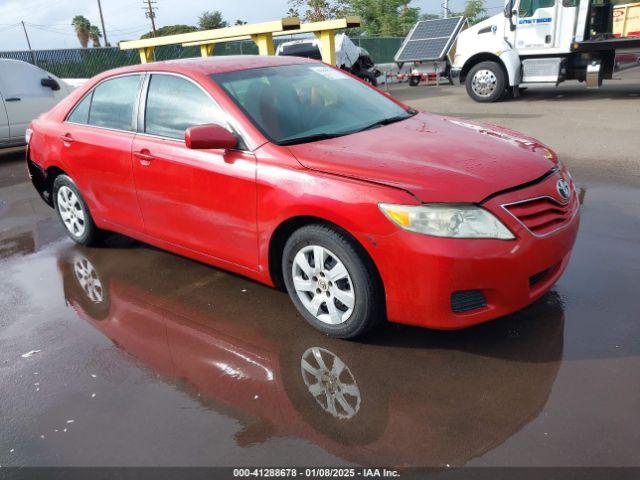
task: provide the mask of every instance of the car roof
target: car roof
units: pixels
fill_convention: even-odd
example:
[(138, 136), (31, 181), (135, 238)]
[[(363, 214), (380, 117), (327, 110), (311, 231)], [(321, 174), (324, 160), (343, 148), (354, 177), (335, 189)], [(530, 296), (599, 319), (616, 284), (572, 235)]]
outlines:
[(107, 72), (111, 75), (132, 72), (159, 71), (173, 72), (186, 74), (193, 73), (208, 75), (233, 71), (276, 66), (308, 63), (314, 61), (305, 58), (286, 56), (238, 55), (232, 56), (222, 56), (198, 57), (148, 63), (123, 67)]

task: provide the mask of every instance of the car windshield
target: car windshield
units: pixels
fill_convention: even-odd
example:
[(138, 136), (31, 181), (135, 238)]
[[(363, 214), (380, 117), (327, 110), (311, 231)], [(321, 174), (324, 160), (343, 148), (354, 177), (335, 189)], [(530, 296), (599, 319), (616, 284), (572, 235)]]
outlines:
[(296, 144), (345, 135), (408, 118), (414, 111), (406, 110), (382, 94), (341, 72), (320, 63), (313, 63), (251, 69), (211, 75), (213, 80), (219, 84), (265, 136), (275, 143), (282, 145)]

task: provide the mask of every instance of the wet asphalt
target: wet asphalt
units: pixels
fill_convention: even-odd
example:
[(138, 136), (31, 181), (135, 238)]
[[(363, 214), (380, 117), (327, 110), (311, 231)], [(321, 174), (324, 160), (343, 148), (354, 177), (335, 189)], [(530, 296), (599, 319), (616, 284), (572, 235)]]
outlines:
[[(598, 131), (584, 131), (585, 122), (565, 122), (563, 136), (553, 147), (566, 154), (583, 197), (581, 229), (569, 268), (551, 292), (525, 310), (478, 327), (456, 332), (439, 332), (388, 324), (357, 342), (329, 339), (306, 326), (285, 293), (116, 235), (102, 248), (82, 248), (67, 240), (62, 226), (28, 183), (21, 153), (0, 153), (0, 466), (221, 466), (249, 465), (560, 466), (640, 466), (640, 189), (632, 166), (640, 148), (639, 135), (626, 138), (618, 164), (603, 142), (594, 143), (581, 165), (582, 143)], [(554, 100), (557, 91), (528, 92), (535, 98), (536, 118), (510, 117), (524, 101), (486, 106), (473, 105), (460, 90), (396, 86), (394, 93), (416, 105), (444, 113), (467, 108), (472, 115), (526, 131), (541, 129), (540, 122), (558, 122), (564, 108), (578, 108), (583, 116), (597, 115), (606, 99), (577, 99), (570, 105)], [(621, 130), (640, 126), (635, 86), (629, 86), (624, 101), (616, 101), (616, 118)], [(607, 157), (599, 166), (590, 160)]]

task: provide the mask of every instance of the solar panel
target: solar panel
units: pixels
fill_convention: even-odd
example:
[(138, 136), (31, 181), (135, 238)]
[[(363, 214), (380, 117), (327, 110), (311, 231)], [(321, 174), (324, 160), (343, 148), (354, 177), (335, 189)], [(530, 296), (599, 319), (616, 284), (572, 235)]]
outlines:
[(395, 56), (395, 62), (439, 60), (443, 59), (450, 50), (457, 35), (461, 29), (465, 21), (464, 17), (454, 17), (451, 18), (421, 21), (417, 22), (405, 39)]

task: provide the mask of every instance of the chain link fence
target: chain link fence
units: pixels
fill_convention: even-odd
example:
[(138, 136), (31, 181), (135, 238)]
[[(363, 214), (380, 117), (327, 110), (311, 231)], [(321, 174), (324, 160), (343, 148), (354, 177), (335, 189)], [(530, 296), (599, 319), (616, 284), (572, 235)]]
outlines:
[[(140, 63), (138, 50), (121, 50), (115, 47), (104, 48), (68, 49), (0, 52), (0, 58), (16, 59), (34, 64), (60, 78), (89, 78), (106, 70), (123, 66)], [(403, 39), (402, 37), (352, 37), (352, 41), (368, 51), (375, 63), (391, 63)], [(216, 44), (213, 55), (237, 55), (258, 54), (257, 46), (251, 40), (243, 41), (227, 42)], [(155, 52), (156, 61), (195, 57), (200, 55), (199, 47), (183, 47), (179, 45), (156, 47)], [(281, 37), (273, 40), (276, 46), (280, 43), (293, 39)]]

